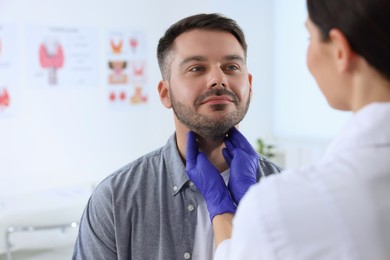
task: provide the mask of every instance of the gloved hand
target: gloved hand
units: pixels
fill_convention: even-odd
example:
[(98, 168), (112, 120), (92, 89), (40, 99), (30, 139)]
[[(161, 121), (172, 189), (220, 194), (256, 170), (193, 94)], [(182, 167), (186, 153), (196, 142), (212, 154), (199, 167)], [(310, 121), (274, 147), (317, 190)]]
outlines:
[(235, 213), (236, 207), (230, 195), (227, 187), (220, 173), (208, 160), (204, 153), (199, 151), (196, 139), (194, 132), (190, 131), (187, 137), (186, 164), (186, 169), (187, 175), (204, 197), (210, 216), (210, 221), (216, 215), (229, 212), (230, 213)]
[(257, 172), (259, 164), (259, 156), (244, 136), (234, 127), (228, 132), (228, 136), (225, 140), (226, 147), (222, 151), (224, 157), (230, 167), (230, 175), (228, 185), (229, 190), (237, 206), (241, 199), (247, 191), (249, 187), (257, 182), (256, 180)]

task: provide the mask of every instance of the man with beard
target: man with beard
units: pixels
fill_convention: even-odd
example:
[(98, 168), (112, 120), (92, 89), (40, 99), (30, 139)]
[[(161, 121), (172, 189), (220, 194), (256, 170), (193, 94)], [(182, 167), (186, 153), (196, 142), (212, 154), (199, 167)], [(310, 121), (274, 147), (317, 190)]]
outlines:
[[(163, 79), (159, 83), (158, 90), (162, 104), (166, 107), (173, 109), (176, 132), (171, 137), (165, 146), (139, 158), (106, 178), (97, 188), (89, 201), (81, 221), (79, 233), (72, 259), (211, 259), (214, 252), (214, 240), (210, 217), (217, 213), (208, 208), (201, 194), (189, 179), (186, 172), (186, 158), (187, 135), (190, 131), (192, 146), (200, 150), (198, 158), (207, 160), (221, 173), (228, 185), (234, 203), (230, 205), (232, 214), (242, 196), (250, 186), (264, 176), (281, 171), (281, 169), (255, 152), (248, 142), (235, 127), (244, 117), (248, 109), (252, 93), (252, 77), (246, 70), (246, 52), (247, 48), (243, 32), (235, 21), (217, 14), (200, 14), (185, 18), (172, 25), (160, 40), (157, 49), (158, 60)], [(249, 174), (241, 176), (229, 176), (229, 165), (232, 154), (224, 150), (224, 142), (230, 142), (239, 147), (234, 153), (250, 166)], [(192, 170), (209, 166), (200, 162), (187, 165)], [(233, 163), (230, 167), (241, 167)]]

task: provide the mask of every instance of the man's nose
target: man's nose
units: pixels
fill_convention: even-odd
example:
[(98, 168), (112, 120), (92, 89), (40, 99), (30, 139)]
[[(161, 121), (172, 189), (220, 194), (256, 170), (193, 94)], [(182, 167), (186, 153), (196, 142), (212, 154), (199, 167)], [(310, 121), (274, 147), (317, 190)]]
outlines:
[(226, 88), (228, 85), (227, 77), (221, 68), (216, 68), (210, 71), (210, 77), (208, 87), (211, 88)]

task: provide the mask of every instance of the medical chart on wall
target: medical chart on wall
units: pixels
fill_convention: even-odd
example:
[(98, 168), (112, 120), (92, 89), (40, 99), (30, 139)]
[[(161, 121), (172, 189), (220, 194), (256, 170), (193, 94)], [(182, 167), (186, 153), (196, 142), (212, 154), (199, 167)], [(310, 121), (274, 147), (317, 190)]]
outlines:
[(17, 97), (16, 91), (18, 82), (17, 71), (17, 67), (19, 67), (18, 60), (19, 60), (17, 46), (18, 46), (17, 35), (17, 27), (12, 25), (0, 24), (0, 118), (6, 116), (11, 115), (15, 109), (14, 101)]
[(106, 70), (107, 100), (111, 107), (115, 107), (122, 108), (145, 104), (148, 102), (147, 85), (147, 45), (145, 32), (133, 30), (111, 30), (106, 33), (105, 46), (106, 44), (106, 58), (105, 62)]
[(98, 56), (99, 50), (98, 33), (97, 29), (81, 28), (52, 27), (48, 26), (28, 26), (26, 29), (26, 42), (27, 71), (29, 78), (28, 82), (34, 87), (70, 87), (98, 86)]

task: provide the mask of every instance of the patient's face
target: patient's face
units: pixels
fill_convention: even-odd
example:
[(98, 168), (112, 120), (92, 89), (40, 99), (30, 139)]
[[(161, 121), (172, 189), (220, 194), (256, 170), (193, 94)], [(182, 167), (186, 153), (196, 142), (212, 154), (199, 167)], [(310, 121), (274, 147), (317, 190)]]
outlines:
[(171, 105), (179, 122), (204, 137), (214, 138), (224, 136), (227, 131), (242, 120), (246, 113), (249, 106), (252, 88), (251, 81), (251, 76), (247, 71), (244, 50), (236, 38), (231, 34), (227, 32), (204, 30), (193, 30), (184, 33), (176, 38), (173, 50), (173, 59), (171, 65), (171, 73), (169, 83), (169, 94)]

